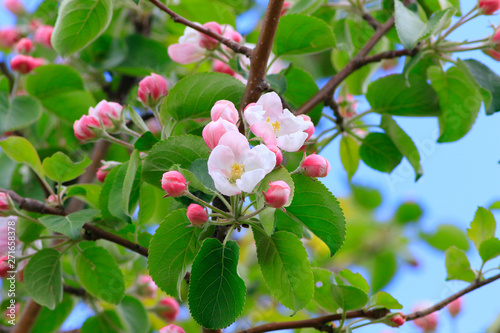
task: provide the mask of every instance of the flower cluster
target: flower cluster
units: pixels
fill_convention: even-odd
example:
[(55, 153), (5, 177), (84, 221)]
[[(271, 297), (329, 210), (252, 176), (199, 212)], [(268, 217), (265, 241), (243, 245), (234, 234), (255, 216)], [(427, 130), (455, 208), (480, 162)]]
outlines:
[(95, 108), (91, 107), (89, 110), (88, 115), (83, 115), (80, 119), (75, 121), (73, 127), (75, 135), (79, 140), (84, 141), (97, 138), (103, 131), (114, 133), (118, 131), (123, 123), (122, 118), (122, 114), (123, 106), (117, 103), (116, 103), (103, 100), (97, 104)]

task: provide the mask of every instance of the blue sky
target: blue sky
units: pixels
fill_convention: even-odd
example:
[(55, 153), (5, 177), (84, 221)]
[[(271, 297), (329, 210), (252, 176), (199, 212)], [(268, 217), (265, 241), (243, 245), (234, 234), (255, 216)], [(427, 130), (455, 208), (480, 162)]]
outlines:
[[(424, 176), (415, 184), (413, 172), (407, 161), (404, 162), (389, 175), (375, 171), (362, 164), (353, 179), (354, 183), (376, 187), (383, 193), (384, 203), (377, 213), (381, 219), (390, 216), (399, 203), (405, 200), (416, 200), (426, 208), (422, 226), (429, 231), (434, 230), (439, 223), (452, 223), (464, 230), (468, 227), (478, 206), (487, 206), (492, 202), (500, 199), (500, 147), (500, 115), (486, 116), (483, 109), (470, 133), (458, 142), (443, 144), (435, 143), (438, 136), (437, 119), (399, 118), (395, 120), (414, 140), (421, 154)], [(445, 282), (444, 255), (421, 242), (412, 245), (412, 250), (422, 265), (417, 269), (403, 269), (386, 290), (392, 294), (405, 306), (404, 312), (410, 312), (414, 304), (422, 300), (436, 302), (464, 287), (466, 283), (454, 282)], [(452, 326), (449, 315), (445, 311), (441, 311), (438, 333), (483, 333), (500, 312), (500, 283), (494, 283), (465, 296), (463, 314), (459, 316), (457, 326)], [(339, 144), (338, 140), (324, 150), (323, 154), (329, 159), (332, 165), (332, 173), (323, 181), (337, 197), (350, 194), (347, 179), (340, 162), (339, 153)], [(499, 15), (479, 17), (451, 35), (456, 41), (481, 38), (492, 34), (491, 23), (498, 25)], [(477, 51), (460, 54), (461, 59), (474, 58), (490, 66), (496, 73), (500, 74), (500, 64)], [(246, 30), (246, 23), (252, 25), (251, 18), (262, 12), (266, 1), (260, 0), (261, 6), (253, 9), (249, 16), (238, 22), (239, 30)], [(2, 8), (0, 12), (0, 26), (6, 26), (13, 23), (13, 18)], [(383, 324), (356, 330), (361, 333), (367, 332), (376, 333), (387, 329)], [(420, 332), (411, 324), (407, 324), (396, 331), (404, 333)], [(473, 267), (479, 267), (480, 262), (478, 255), (471, 248), (470, 255)], [(467, 11), (477, 3), (472, 0), (461, 1), (463, 13)], [(378, 124), (377, 116), (366, 117), (368, 123)], [(359, 106), (360, 112), (369, 107), (362, 101)]]

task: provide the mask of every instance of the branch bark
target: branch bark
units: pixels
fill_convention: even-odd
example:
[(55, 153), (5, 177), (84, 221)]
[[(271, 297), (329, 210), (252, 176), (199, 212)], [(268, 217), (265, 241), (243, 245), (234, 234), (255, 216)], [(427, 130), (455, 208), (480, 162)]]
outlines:
[(31, 299), (29, 299), (26, 304), (22, 313), (21, 312), (20, 320), (17, 322), (12, 331), (12, 333), (25, 333), (30, 332), (32, 327), (35, 322), (38, 315), (42, 307)]

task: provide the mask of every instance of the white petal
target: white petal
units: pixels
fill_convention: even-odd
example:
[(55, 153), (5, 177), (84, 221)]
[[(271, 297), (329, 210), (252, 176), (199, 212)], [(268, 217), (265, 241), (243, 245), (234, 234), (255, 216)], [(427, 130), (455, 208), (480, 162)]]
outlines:
[(276, 165), (276, 155), (264, 145), (258, 145), (250, 150), (250, 151), (246, 156), (244, 163), (246, 171), (251, 171), (257, 169), (263, 169), (266, 174), (272, 171)]
[(296, 132), (306, 131), (309, 126), (309, 123), (305, 121), (302, 117), (297, 117), (290, 112), (289, 110), (285, 109), (282, 115), (279, 119), (281, 125), (281, 129), (278, 135), (287, 135)]
[(241, 193), (241, 190), (235, 185), (230, 183), (228, 179), (225, 176), (218, 172), (213, 172), (209, 174), (213, 177), (212, 178), (215, 186), (218, 191), (225, 195), (230, 196), (236, 195)]
[(240, 179), (236, 180), (236, 184), (238, 188), (247, 193), (252, 192), (256, 185), (264, 178), (266, 174), (265, 170), (261, 169), (256, 169), (251, 171), (250, 171), (243, 173), (243, 174)]
[(212, 172), (220, 172), (228, 177), (231, 167), (235, 162), (234, 154), (230, 147), (219, 145), (214, 148), (209, 157), (208, 162), (208, 166), (209, 174), (212, 174)]
[(265, 112), (261, 105), (255, 105), (249, 107), (245, 109), (244, 114), (245, 119), (250, 126), (258, 122), (265, 120), (264, 118)]
[(303, 132), (297, 132), (287, 135), (277, 137), (278, 147), (286, 151), (290, 152), (294, 152), (299, 150), (303, 145), (307, 138), (307, 133)]
[(283, 108), (281, 100), (279, 96), (275, 92), (271, 92), (265, 94), (260, 97), (256, 104), (261, 105), (266, 112), (265, 116), (270, 117), (273, 121), (277, 119), (281, 116), (283, 112)]
[(250, 150), (249, 143), (245, 136), (240, 133), (236, 131), (229, 131), (224, 134), (219, 141), (219, 145), (223, 145), (229, 147), (232, 151), (234, 155), (235, 162), (241, 163), (244, 157), (248, 152)]

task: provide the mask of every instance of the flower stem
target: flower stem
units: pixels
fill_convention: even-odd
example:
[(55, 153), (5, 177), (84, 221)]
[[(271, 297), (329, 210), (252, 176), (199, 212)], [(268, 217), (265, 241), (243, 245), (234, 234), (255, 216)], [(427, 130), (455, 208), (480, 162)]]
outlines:
[(129, 128), (124, 124), (123, 123), (122, 130), (123, 132), (127, 134), (129, 134), (133, 136), (138, 138), (142, 136), (138, 133)]
[(107, 133), (108, 132), (103, 131), (103, 137), (109, 141), (123, 146), (129, 149), (134, 149), (134, 146), (131, 144), (116, 138)]
[(189, 192), (188, 191), (185, 195), (195, 201), (210, 208), (211, 210), (220, 214), (227, 218), (231, 218), (232, 216), (226, 212), (225, 212), (214, 206), (197, 197), (191, 193)]

